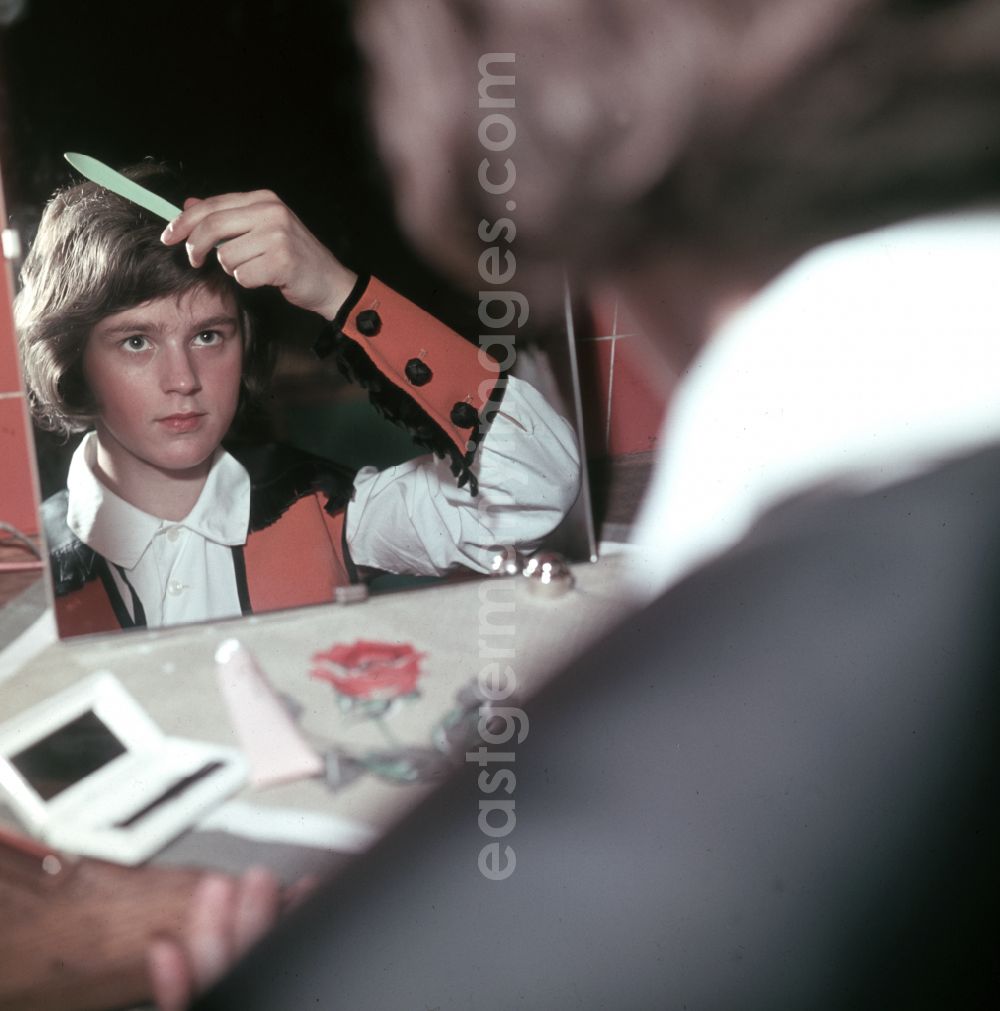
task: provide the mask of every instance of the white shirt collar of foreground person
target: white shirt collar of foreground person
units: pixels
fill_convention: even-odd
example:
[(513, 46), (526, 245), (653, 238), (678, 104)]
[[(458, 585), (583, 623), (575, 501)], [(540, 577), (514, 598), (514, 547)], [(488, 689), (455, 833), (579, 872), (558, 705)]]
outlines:
[(232, 547), (245, 543), (249, 521), (250, 481), (246, 469), (224, 450), (218, 449), (204, 487), (192, 511), (178, 523), (160, 519), (134, 507), (102, 484), (95, 475), (96, 434), (89, 432), (73, 455), (67, 480), (68, 501), (67, 524), (77, 537), (108, 560), (112, 576), (126, 605), (131, 610), (132, 589), (143, 603), (148, 627), (241, 615), (237, 586), (233, 576)]
[(679, 385), (665, 419), (655, 473), (635, 529), (635, 580), (641, 592), (655, 594), (739, 541), (762, 514), (785, 499), (825, 484), (860, 490), (886, 486), (1000, 437), (1000, 286), (995, 282), (1000, 255), (1000, 209), (991, 208), (915, 220), (832, 243), (807, 254), (732, 316), (709, 341)]

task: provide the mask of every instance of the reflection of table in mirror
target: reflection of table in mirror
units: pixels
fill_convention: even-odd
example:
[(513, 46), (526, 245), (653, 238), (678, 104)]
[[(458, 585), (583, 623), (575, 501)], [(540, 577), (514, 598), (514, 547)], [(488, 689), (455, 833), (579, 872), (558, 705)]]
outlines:
[[(0, 956), (0, 1007), (30, 980), (30, 998), (15, 1006), (80, 1009), (142, 999), (142, 950), (151, 931), (174, 929), (191, 887), (191, 868), (213, 868), (234, 872), (263, 861), (288, 882), (306, 872), (336, 870), (408, 812), (461, 758), (445, 760), (443, 742), (454, 729), (469, 687), (487, 664), (500, 662), (512, 668), (518, 694), (505, 704), (517, 706), (620, 614), (628, 602), (622, 585), (623, 557), (612, 553), (595, 565), (575, 565), (576, 589), (556, 600), (536, 596), (522, 577), (432, 587), (410, 594), (373, 598), (363, 605), (325, 606), (242, 620), (238, 633), (278, 693), (288, 701), (306, 738), (327, 760), (328, 776), (255, 791), (246, 790), (161, 854), (152, 865), (133, 871), (83, 861), (63, 887), (33, 890), (0, 876), (0, 916), (5, 924), (5, 944)], [(166, 733), (225, 743), (236, 743), (215, 675), (214, 653), (220, 642), (233, 634), (230, 623), (50, 643), (2, 681), (5, 714), (13, 714), (98, 669), (112, 670)], [(361, 639), (411, 647), (423, 655), (416, 684), (398, 685), (398, 697), (368, 708), (312, 674), (315, 654)], [(27, 949), (36, 954), (22, 963), (14, 954)], [(109, 973), (122, 987), (107, 989)], [(0, 809), (0, 826), (13, 824)]]

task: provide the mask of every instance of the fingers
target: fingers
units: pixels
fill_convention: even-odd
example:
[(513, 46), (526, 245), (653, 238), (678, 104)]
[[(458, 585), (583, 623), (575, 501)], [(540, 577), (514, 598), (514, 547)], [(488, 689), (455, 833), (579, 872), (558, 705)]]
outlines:
[(167, 246), (185, 242), (189, 260), (194, 267), (200, 267), (215, 247), (244, 235), (257, 235), (259, 240), (294, 236), (302, 226), (288, 208), (276, 197), (267, 190), (248, 194), (234, 194), (201, 200), (187, 206), (180, 216), (168, 225), (160, 237)]
[(198, 883), (195, 889), (182, 943), (162, 938), (152, 941), (147, 953), (147, 963), (154, 998), (160, 1011), (183, 1011), (197, 994), (213, 984), (275, 924), (283, 907), (297, 901), (316, 885), (315, 879), (304, 879), (289, 888), (284, 895), (276, 877), (264, 868), (256, 867), (248, 870), (238, 879), (216, 874), (207, 874)]
[(162, 232), (161, 239), (168, 246), (184, 242), (190, 263), (196, 268), (202, 266), (210, 255), (216, 255), (223, 269), (245, 288), (275, 286), (290, 303), (333, 320), (357, 280), (357, 275), (343, 266), (316, 238), (274, 193), (263, 190), (249, 193), (186, 200), (182, 213)]
[(242, 287), (253, 288), (270, 285), (283, 289), (294, 275), (296, 261), (295, 250), (291, 247), (290, 240), (284, 234), (255, 230), (224, 242), (216, 251), (218, 262)]
[(244, 193), (234, 193), (204, 198), (188, 198), (184, 201), (182, 213), (167, 225), (161, 237), (162, 241), (168, 245), (174, 245), (187, 239), (195, 227), (202, 223), (205, 218), (215, 213), (239, 209), (261, 204), (266, 205), (285, 206), (273, 192), (266, 190), (260, 190)]
[(262, 868), (251, 868), (243, 876), (237, 898), (233, 931), (233, 952), (237, 958), (244, 953), (264, 935), (276, 923), (282, 902), (280, 885), (274, 875)]
[(153, 941), (147, 953), (147, 966), (151, 982), (153, 998), (159, 1011), (184, 1011), (193, 997), (193, 976), (185, 954), (180, 945), (168, 939), (158, 939)]
[(188, 955), (196, 989), (203, 990), (223, 974), (235, 957), (234, 938), (234, 926), (238, 895), (237, 883), (235, 879), (213, 874), (204, 876), (196, 888), (189, 917), (187, 939)]

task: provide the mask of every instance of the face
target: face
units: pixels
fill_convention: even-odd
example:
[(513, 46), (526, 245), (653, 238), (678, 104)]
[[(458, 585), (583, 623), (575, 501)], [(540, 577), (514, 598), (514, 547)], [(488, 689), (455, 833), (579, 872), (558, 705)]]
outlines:
[(161, 297), (106, 317), (92, 329), (83, 353), (83, 374), (99, 405), (98, 436), (108, 464), (121, 475), (139, 475), (149, 467), (166, 474), (190, 474), (206, 467), (232, 422), (238, 403), (242, 366), (242, 339), (237, 306), (232, 294), (197, 288), (181, 295)]

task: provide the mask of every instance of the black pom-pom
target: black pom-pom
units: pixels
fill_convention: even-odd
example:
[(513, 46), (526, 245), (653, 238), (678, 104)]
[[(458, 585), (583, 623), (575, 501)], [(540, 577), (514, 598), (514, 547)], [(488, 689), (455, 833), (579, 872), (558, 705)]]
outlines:
[(405, 374), (409, 383), (417, 388), (426, 385), (433, 377), (432, 371), (428, 365), (422, 360), (418, 358), (411, 358), (407, 363), (405, 367)]
[(471, 404), (463, 402), (458, 402), (453, 407), (450, 413), (450, 418), (453, 424), (461, 428), (471, 428), (477, 424), (478, 420), (478, 413)]
[(374, 337), (380, 332), (382, 324), (381, 319), (377, 311), (369, 309), (359, 313), (356, 318), (356, 325), (359, 332), (366, 337)]
[[(334, 323), (327, 330), (335, 335), (333, 353), (339, 369), (348, 378), (369, 390), (371, 401), (376, 410), (391, 421), (408, 429), (419, 446), (432, 452), (439, 458), (450, 460), (453, 471), (457, 476), (470, 469), (475, 455), (475, 449), (469, 450), (470, 443), (481, 444), (483, 434), (480, 429), (480, 420), (470, 404), (455, 405), (471, 411), (470, 432), (463, 453), (452, 441), (448, 435), (426, 412), (404, 388), (387, 381), (371, 360), (357, 343), (336, 330)], [(506, 383), (506, 375), (501, 373), (487, 403), (494, 410), (501, 404)], [(478, 493), (478, 481), (471, 473), (466, 485), (473, 496)]]

